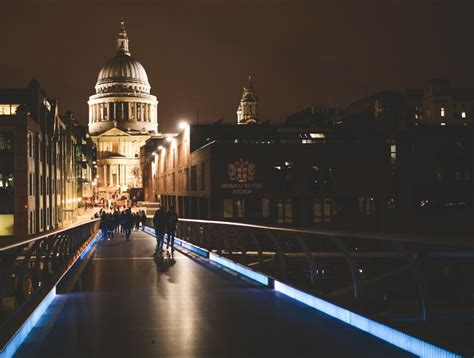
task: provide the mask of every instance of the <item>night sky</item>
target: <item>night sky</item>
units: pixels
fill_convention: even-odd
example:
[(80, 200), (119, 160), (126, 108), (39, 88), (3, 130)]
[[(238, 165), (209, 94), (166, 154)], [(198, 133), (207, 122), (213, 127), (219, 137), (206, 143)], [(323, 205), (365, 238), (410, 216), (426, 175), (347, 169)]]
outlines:
[(421, 87), (424, 80), (431, 78), (449, 78), (454, 86), (474, 86), (474, 50), (472, 18), (474, 14), (474, 1), (375, 0), (371, 1), (233, 0), (170, 0), (166, 1), (150, 0), (40, 0), (0, 0), (2, 45), (0, 55), (0, 87), (23, 87), (33, 77), (38, 79), (49, 96), (59, 100), (61, 113), (70, 109), (83, 124), (87, 123), (87, 99), (93, 93), (99, 69), (114, 55), (120, 17), (125, 17), (132, 55), (145, 66), (152, 87), (151, 91), (159, 100), (159, 121), (161, 131), (176, 131), (175, 122), (183, 117), (195, 121), (198, 106), (202, 122), (214, 121), (223, 116), (227, 122), (236, 122), (236, 111), (248, 74), (253, 75), (256, 92), (260, 99), (259, 111), (262, 120), (279, 121), (290, 114), (313, 104), (345, 105), (358, 98), (380, 90)]

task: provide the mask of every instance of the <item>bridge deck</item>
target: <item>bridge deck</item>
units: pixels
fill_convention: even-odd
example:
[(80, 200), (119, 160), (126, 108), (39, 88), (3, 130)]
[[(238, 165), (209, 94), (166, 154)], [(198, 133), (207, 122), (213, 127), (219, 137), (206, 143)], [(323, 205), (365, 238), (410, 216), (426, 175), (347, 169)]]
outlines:
[(399, 349), (307, 307), (269, 289), (257, 287), (219, 270), (204, 262), (199, 263), (177, 252), (173, 261), (166, 254), (161, 261), (153, 257), (155, 239), (142, 232), (132, 233), (132, 242), (125, 242), (121, 235), (109, 242), (100, 242), (95, 253), (83, 271), (74, 291), (68, 294), (59, 295), (16, 356), (63, 357), (186, 357), (190, 356), (201, 357), (293, 357), (316, 356), (357, 357), (400, 357), (409, 355)]

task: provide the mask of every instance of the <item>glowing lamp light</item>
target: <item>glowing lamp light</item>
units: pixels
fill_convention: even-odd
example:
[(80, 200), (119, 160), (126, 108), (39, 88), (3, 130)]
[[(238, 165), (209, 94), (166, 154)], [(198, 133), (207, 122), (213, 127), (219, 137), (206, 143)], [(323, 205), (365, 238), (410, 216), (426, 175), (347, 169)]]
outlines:
[(158, 148), (159, 151), (163, 150), (164, 147), (161, 145), (159, 145)]
[(178, 126), (179, 129), (184, 130), (188, 128), (189, 124), (185, 121), (184, 120), (180, 122)]
[(169, 136), (166, 136), (166, 141), (170, 143), (171, 142), (173, 141), (173, 137)]

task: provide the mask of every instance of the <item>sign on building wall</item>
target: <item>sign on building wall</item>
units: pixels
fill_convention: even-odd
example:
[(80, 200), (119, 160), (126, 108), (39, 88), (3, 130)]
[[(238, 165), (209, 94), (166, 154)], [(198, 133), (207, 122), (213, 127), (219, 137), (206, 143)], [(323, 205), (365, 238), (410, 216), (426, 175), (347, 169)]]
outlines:
[(254, 193), (259, 190), (263, 189), (263, 183), (254, 182), (257, 170), (255, 163), (240, 158), (239, 160), (232, 162), (227, 165), (228, 182), (221, 183), (220, 188), (232, 195), (249, 195)]

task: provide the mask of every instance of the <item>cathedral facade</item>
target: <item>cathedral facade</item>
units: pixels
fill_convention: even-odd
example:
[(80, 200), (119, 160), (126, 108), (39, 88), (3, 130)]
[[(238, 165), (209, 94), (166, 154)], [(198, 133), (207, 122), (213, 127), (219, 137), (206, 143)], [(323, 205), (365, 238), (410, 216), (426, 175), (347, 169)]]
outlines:
[(150, 86), (146, 72), (142, 65), (132, 57), (129, 48), (129, 42), (124, 22), (122, 19), (117, 41), (117, 48), (115, 56), (106, 63), (99, 72), (98, 79), (95, 87), (96, 93), (89, 98), (89, 133), (97, 148), (97, 193), (103, 197), (112, 193), (120, 193), (127, 192), (132, 188), (142, 188), (142, 183), (140, 164), (140, 147), (145, 144), (145, 141), (158, 132), (157, 108), (158, 104), (157, 98), (150, 94)]

